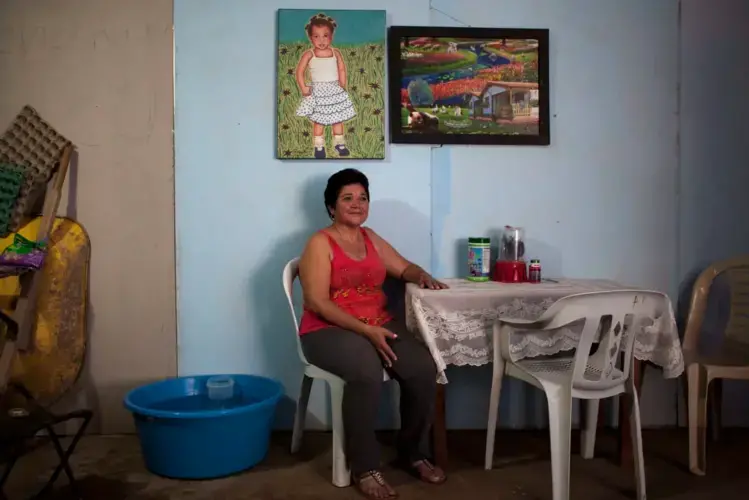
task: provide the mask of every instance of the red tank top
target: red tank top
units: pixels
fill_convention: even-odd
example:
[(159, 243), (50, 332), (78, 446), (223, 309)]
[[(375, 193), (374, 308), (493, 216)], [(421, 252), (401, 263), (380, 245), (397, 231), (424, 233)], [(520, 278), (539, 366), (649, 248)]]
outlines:
[[(330, 298), (338, 307), (367, 324), (378, 326), (384, 324), (392, 319), (386, 309), (387, 300), (382, 288), (386, 275), (386, 269), (365, 230), (361, 229), (366, 249), (366, 257), (361, 260), (355, 260), (348, 256), (329, 234), (323, 232), (328, 238), (332, 251), (330, 289)], [(300, 335), (324, 328), (335, 326), (325, 320), (313, 312), (305, 308), (302, 317), (299, 329)]]

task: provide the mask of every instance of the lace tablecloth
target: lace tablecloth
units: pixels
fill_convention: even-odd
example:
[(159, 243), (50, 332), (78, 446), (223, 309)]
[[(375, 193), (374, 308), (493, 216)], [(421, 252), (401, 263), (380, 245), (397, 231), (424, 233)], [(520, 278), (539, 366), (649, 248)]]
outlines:
[[(563, 279), (556, 282), (505, 284), (494, 282), (473, 282), (461, 279), (442, 280), (451, 287), (446, 290), (427, 290), (410, 283), (406, 287), (406, 321), (410, 330), (419, 332), (433, 356), (440, 372), (440, 383), (447, 383), (444, 371), (447, 365), (478, 366), (491, 363), (493, 358), (491, 336), (494, 321), (500, 317), (534, 319), (540, 316), (556, 301), (565, 296), (578, 293), (632, 288), (607, 280), (579, 280)], [(665, 298), (660, 317), (654, 319), (653, 324), (636, 333), (634, 354), (637, 359), (651, 362), (661, 367), (666, 378), (676, 378), (684, 371), (684, 362), (671, 302)], [(544, 355), (552, 355), (562, 351), (574, 349), (577, 345), (581, 331), (580, 327), (533, 334), (525, 332), (513, 334), (511, 338), (511, 354), (514, 360)]]

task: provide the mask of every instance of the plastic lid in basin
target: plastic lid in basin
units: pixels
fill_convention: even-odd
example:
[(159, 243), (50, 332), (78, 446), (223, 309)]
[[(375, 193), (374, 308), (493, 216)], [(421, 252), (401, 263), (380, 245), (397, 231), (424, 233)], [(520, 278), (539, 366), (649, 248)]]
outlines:
[[(124, 406), (133, 413), (151, 417), (164, 418), (207, 418), (246, 412), (269, 405), (275, 405), (283, 394), (283, 386), (277, 381), (264, 377), (249, 375), (237, 375), (225, 376), (214, 376), (179, 377), (145, 385), (130, 391), (125, 398)], [(222, 387), (238, 387), (243, 396), (235, 403), (225, 407), (203, 406), (185, 401), (175, 405), (164, 403), (181, 399), (208, 399), (207, 383), (212, 377), (223, 383)]]

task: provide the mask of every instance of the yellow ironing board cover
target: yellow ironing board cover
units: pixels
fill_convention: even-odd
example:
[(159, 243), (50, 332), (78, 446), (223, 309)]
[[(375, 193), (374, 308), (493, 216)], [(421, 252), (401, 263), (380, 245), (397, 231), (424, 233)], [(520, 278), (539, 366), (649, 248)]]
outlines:
[[(23, 383), (42, 405), (52, 404), (73, 386), (82, 371), (87, 343), (87, 315), (90, 250), (90, 240), (84, 228), (72, 219), (57, 217), (54, 223), (43, 268), (39, 272), (43, 273), (36, 310), (36, 323), (30, 350), (18, 353), (14, 361), (11, 380)], [(20, 290), (18, 277), (13, 276), (0, 279), (0, 308), (7, 311), (11, 307)], [(41, 221), (39, 217), (25, 224), (18, 232), (28, 239), (34, 240)], [(12, 234), (0, 240), (0, 251), (11, 244), (14, 238)]]

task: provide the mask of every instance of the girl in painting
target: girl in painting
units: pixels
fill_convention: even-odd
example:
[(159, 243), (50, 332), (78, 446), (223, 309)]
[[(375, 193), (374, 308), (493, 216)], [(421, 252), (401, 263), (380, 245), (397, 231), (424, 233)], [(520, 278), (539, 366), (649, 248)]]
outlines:
[[(326, 158), (324, 134), (325, 126), (332, 126), (334, 147), (339, 156), (344, 157), (351, 155), (345, 143), (343, 123), (357, 115), (346, 89), (347, 75), (345, 63), (341, 52), (332, 46), (333, 37), (337, 24), (331, 17), (321, 13), (311, 17), (305, 29), (313, 48), (303, 52), (296, 69), (295, 75), (300, 91), (304, 97), (296, 112), (297, 116), (307, 116), (313, 123), (314, 158), (319, 159)], [(311, 80), (310, 86), (305, 81), (305, 72), (309, 68)]]

